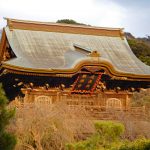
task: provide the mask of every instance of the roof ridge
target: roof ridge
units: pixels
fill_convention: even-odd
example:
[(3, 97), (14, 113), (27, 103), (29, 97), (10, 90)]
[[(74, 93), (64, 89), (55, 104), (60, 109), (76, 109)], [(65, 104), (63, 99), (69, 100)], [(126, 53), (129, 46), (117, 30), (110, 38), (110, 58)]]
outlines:
[(109, 30), (124, 30), (124, 28), (119, 28), (105, 27), (92, 26), (86, 25), (80, 25), (74, 24), (60, 23), (50, 22), (36, 21), (27, 20), (17, 19), (10, 18), (4, 17), (5, 20), (7, 20), (7, 24), (9, 24), (9, 22), (13, 22), (28, 23), (36, 24), (47, 25), (52, 25), (59, 26), (74, 27), (81, 28), (90, 29), (94, 29)]

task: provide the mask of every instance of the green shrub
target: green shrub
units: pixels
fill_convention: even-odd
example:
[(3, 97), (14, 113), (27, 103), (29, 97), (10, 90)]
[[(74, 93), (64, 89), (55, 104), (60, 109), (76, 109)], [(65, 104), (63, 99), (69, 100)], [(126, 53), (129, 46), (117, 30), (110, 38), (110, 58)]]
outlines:
[(10, 133), (9, 134), (6, 130), (6, 128), (9, 123), (10, 119), (14, 116), (15, 110), (7, 110), (6, 107), (7, 103), (7, 99), (3, 90), (1, 86), (0, 87), (0, 150), (13, 150), (14, 148), (16, 143), (16, 139), (14, 135)]
[(120, 136), (124, 131), (124, 126), (120, 123), (113, 122), (107, 121), (99, 121), (101, 122), (96, 122), (95, 125), (96, 133), (86, 140), (78, 142), (73, 144), (69, 144), (66, 146), (67, 150), (150, 150), (150, 139), (141, 138), (136, 140), (132, 142), (126, 140), (122, 141), (120, 140)]
[(72, 144), (67, 144), (66, 146), (67, 150), (99, 150), (103, 149), (108, 150), (113, 149), (120, 146), (120, 136), (124, 131), (124, 126), (120, 123), (113, 122), (107, 121), (97, 121), (99, 122), (95, 122), (95, 125), (96, 133), (91, 136), (91, 137), (86, 140), (82, 141)]
[(150, 150), (150, 139), (140, 138), (142, 139), (138, 139), (132, 142), (127, 142), (122, 145), (119, 150)]
[(120, 136), (124, 131), (124, 127), (123, 124), (109, 121), (102, 121), (100, 122), (96, 122), (95, 125), (96, 130), (99, 136), (106, 141), (111, 142), (118, 140)]

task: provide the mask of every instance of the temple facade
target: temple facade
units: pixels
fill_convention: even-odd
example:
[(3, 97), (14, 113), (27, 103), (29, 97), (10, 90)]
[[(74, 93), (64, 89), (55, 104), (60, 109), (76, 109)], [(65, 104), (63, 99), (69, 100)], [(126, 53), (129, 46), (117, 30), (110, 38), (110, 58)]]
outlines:
[(130, 109), (130, 103), (133, 91), (139, 91), (150, 87), (150, 67), (141, 62), (133, 53), (128, 44), (123, 32), (123, 29), (117, 28), (104, 28), (88, 26), (39, 22), (12, 19), (6, 18), (7, 22), (7, 26), (3, 29), (0, 47), (0, 60), (1, 64), (0, 73), (0, 79), (6, 92), (6, 93), (10, 100), (14, 100), (16, 99), (24, 103), (39, 103), (52, 104), (58, 101), (65, 101), (69, 106), (81, 105), (85, 107), (98, 107), (102, 109), (109, 109), (113, 108), (121, 110), (126, 110)]

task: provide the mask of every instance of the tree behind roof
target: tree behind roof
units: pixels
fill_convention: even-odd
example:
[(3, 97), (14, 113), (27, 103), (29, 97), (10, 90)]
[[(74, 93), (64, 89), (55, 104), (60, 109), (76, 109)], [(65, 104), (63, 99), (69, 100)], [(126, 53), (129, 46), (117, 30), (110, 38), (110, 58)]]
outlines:
[(62, 20), (57, 20), (56, 24), (57, 23), (61, 23), (72, 24), (81, 25), (85, 25), (87, 24), (80, 23), (72, 19), (60, 19)]

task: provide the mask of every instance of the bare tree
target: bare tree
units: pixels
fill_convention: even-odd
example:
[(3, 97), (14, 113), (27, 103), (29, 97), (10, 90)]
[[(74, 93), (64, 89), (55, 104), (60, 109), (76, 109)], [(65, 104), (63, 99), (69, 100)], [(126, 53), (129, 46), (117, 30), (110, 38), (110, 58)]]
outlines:
[(18, 145), (16, 146), (16, 150), (22, 150), (26, 149), (35, 150), (63, 150), (65, 145), (65, 144), (77, 141), (86, 138), (88, 134), (90, 134), (94, 132), (94, 128), (93, 123), (89, 114), (82, 107), (78, 106), (71, 108), (67, 105), (63, 103), (58, 103), (50, 105), (40, 104), (28, 104), (23, 106), (25, 107), (20, 107), (17, 109), (16, 116), (15, 120), (13, 120), (12, 124), (9, 128), (12, 130), (14, 130), (18, 138)]

